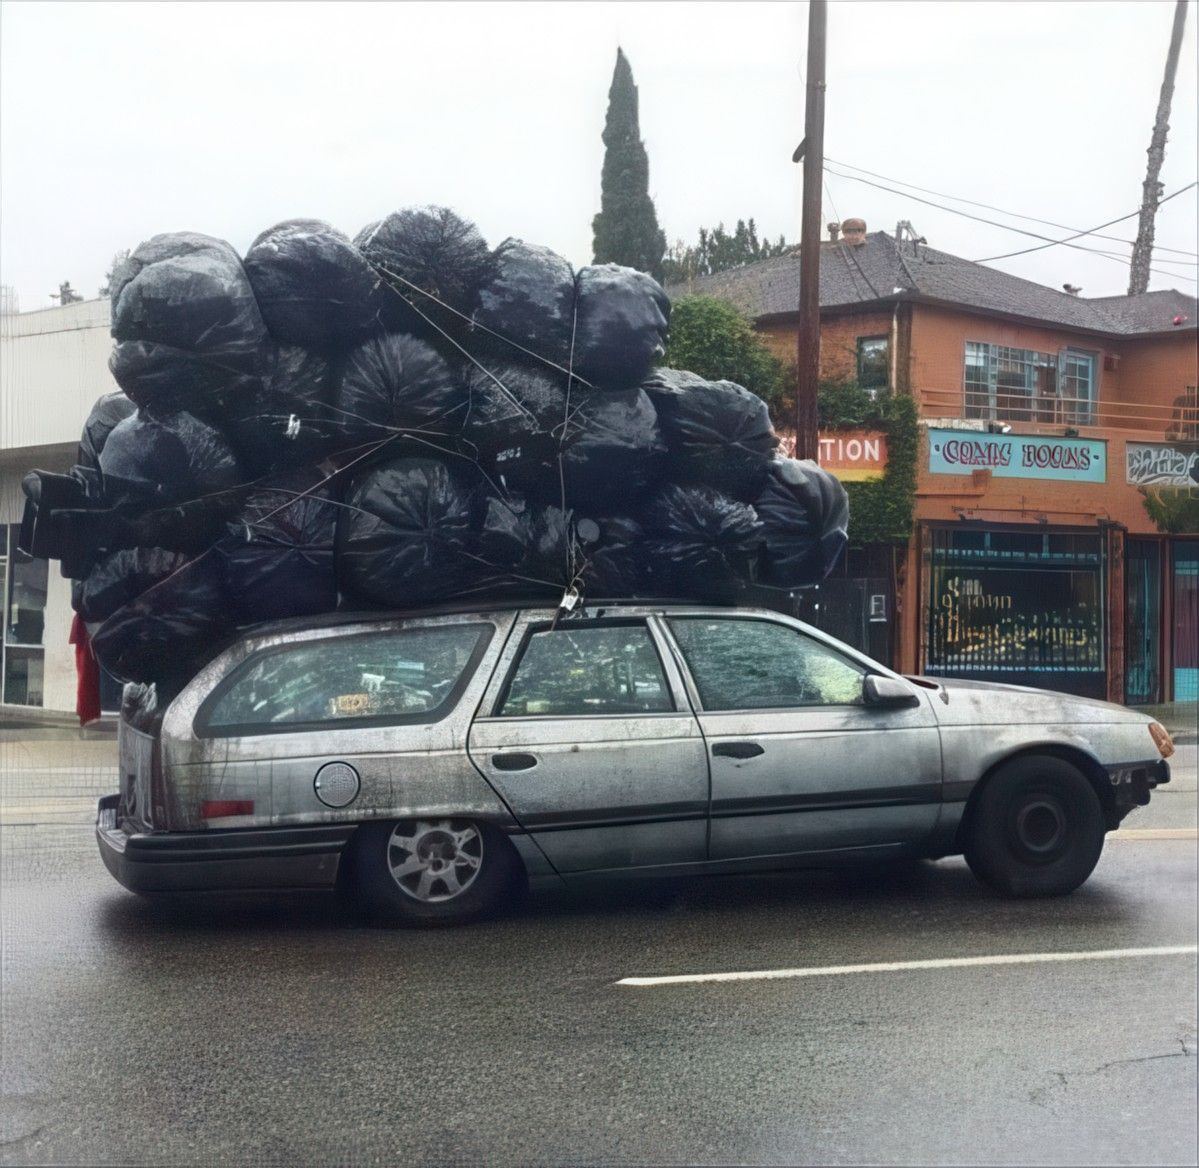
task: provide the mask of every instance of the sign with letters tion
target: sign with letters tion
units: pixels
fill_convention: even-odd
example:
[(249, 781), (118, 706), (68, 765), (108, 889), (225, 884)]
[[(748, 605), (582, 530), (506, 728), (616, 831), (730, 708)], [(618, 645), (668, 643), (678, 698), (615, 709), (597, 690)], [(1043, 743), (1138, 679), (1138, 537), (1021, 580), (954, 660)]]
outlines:
[(934, 429), (928, 430), (930, 472), (936, 474), (969, 475), (976, 470), (987, 469), (996, 477), (1047, 479), (1099, 483), (1106, 481), (1106, 443), (1099, 441), (1040, 435), (995, 434), (983, 432)]
[[(821, 432), (818, 436), (818, 460), (820, 466), (842, 480), (849, 481), (879, 479), (884, 476), (888, 455), (886, 435), (882, 432), (861, 430)], [(781, 436), (781, 445), (789, 457), (794, 457), (795, 437), (792, 431)]]

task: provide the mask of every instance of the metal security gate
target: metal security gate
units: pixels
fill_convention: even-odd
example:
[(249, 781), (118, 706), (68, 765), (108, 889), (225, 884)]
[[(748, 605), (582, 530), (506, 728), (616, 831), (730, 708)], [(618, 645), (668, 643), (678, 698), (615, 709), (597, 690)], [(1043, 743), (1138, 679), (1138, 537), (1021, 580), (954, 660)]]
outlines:
[(1105, 626), (1106, 562), (1102, 535), (1088, 532), (928, 528), (925, 544), (927, 622), (924, 671), (931, 675), (1021, 684), (1097, 697), (1106, 693), (1106, 649)]

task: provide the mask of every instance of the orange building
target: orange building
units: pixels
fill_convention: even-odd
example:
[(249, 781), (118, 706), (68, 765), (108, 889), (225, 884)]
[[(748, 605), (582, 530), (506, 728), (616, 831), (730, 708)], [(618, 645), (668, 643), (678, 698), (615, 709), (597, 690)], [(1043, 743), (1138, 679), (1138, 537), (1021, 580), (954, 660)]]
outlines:
[[(848, 607), (863, 613), (860, 636), (843, 622), (834, 630), (882, 656), (880, 630), (866, 628), (871, 618), (886, 625), (885, 650), (900, 670), (1038, 685), (1138, 704), (1199, 697), (1199, 532), (1164, 532), (1146, 510), (1146, 491), (1199, 491), (1189, 476), (1199, 465), (1196, 299), (1173, 291), (1091, 299), (1051, 289), (886, 233), (850, 232), (821, 246), (822, 377), (853, 381), (879, 393), (911, 394), (919, 405), (920, 435), (914, 525), (906, 551), (884, 558), (856, 548), (845, 571), (862, 596)], [(794, 364), (799, 257), (792, 253), (671, 289), (672, 296), (700, 293), (729, 299), (749, 315), (780, 358)], [(846, 610), (847, 583), (824, 590)]]

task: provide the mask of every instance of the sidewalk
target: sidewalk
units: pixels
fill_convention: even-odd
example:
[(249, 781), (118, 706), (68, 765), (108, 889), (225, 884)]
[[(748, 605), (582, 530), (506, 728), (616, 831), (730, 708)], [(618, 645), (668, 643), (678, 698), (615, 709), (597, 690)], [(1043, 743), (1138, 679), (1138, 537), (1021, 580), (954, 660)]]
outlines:
[(1170, 732), (1176, 743), (1195, 743), (1199, 737), (1199, 702), (1178, 702), (1155, 705), (1130, 707), (1162, 723)]

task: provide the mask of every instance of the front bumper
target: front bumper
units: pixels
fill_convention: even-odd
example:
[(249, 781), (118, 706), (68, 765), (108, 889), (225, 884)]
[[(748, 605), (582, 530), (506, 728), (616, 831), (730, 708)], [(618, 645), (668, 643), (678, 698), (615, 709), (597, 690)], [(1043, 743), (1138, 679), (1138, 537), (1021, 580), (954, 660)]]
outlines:
[(113, 877), (132, 892), (234, 891), (264, 889), (329, 889), (335, 884), (341, 855), (358, 825), (352, 824), (319, 825), (312, 827), (257, 828), (195, 832), (127, 834), (116, 823), (117, 795), (101, 797), (97, 811), (96, 835), (102, 859)]
[(1151, 790), (1170, 781), (1170, 771), (1168, 763), (1163, 759), (1150, 761), (1136, 762), (1106, 766), (1106, 770), (1113, 789), (1117, 819), (1121, 820), (1137, 807), (1149, 804)]

